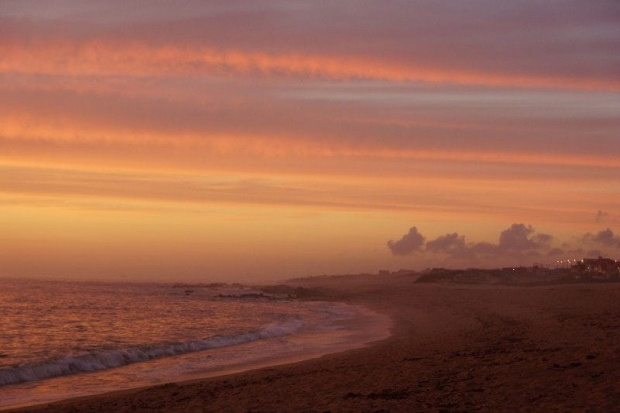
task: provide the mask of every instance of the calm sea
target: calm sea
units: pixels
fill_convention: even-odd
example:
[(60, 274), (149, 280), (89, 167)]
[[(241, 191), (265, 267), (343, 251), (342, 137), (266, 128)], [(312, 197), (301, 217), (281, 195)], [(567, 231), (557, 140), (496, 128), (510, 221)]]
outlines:
[(0, 279), (0, 409), (187, 379), (219, 374), (272, 364), (298, 360), (355, 347), (387, 336), (389, 325), (385, 318), (364, 309), (337, 303), (299, 301), (280, 297), (273, 299), (256, 296), (257, 291), (241, 286), (182, 287), (163, 284), (129, 284), (62, 282)]

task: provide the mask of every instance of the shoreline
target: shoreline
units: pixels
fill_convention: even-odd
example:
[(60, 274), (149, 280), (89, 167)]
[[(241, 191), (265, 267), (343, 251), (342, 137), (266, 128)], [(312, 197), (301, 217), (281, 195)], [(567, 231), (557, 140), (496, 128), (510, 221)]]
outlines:
[(392, 336), (366, 347), (326, 355), (308, 360), (213, 377), (68, 400), (46, 405), (29, 406), (15, 411), (51, 412), (164, 411), (453, 411), (577, 410), (609, 411), (620, 404), (620, 310), (620, 285), (577, 284), (532, 287), (417, 284), (409, 277), (350, 276), (352, 277), (295, 280), (294, 284), (313, 290), (324, 300), (366, 306), (374, 311), (391, 317), (394, 323)]
[[(151, 361), (134, 363), (103, 370), (58, 376), (40, 380), (7, 385), (5, 397), (11, 397), (11, 387), (41, 386), (32, 393), (33, 400), (0, 406), (0, 412), (22, 411), (74, 400), (80, 400), (138, 391), (148, 388), (176, 384), (187, 384), (206, 379), (214, 378), (266, 368), (296, 363), (318, 358), (328, 354), (345, 352), (349, 350), (365, 347), (390, 336), (391, 321), (386, 317), (362, 306), (330, 301), (303, 300), (327, 305), (328, 312), (345, 312), (332, 321), (331, 325), (327, 324), (327, 330), (312, 330), (268, 338), (229, 346), (209, 348), (204, 350), (155, 359)], [(115, 375), (121, 377), (127, 372), (122, 370), (144, 367), (156, 372), (166, 371), (166, 366), (188, 363), (201, 358), (205, 367), (198, 367), (185, 374), (177, 375), (167, 375), (145, 383), (129, 383), (123, 388), (118, 387), (95, 392), (87, 389), (80, 391), (67, 391), (49, 395), (49, 388), (55, 389), (70, 388), (73, 383), (79, 383), (82, 377), (91, 378), (96, 375), (107, 377), (101, 383), (115, 381)], [(213, 364), (213, 360), (222, 358), (229, 360)], [(284, 344), (278, 345), (273, 343), (283, 340)], [(229, 357), (237, 353), (240, 357)], [(15, 393), (20, 393), (21, 389), (15, 389)]]

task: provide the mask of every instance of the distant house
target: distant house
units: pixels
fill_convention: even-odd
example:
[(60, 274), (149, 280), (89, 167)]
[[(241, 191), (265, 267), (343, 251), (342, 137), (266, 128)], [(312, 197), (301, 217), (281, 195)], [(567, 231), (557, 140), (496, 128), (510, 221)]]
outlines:
[(579, 270), (595, 277), (600, 277), (607, 278), (620, 276), (620, 263), (612, 259), (600, 257), (596, 258), (583, 258), (576, 266)]

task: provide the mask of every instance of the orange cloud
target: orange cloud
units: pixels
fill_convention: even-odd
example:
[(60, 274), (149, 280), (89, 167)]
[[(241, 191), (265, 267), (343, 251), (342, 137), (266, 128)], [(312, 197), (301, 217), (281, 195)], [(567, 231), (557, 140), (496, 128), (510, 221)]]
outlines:
[[(65, 119), (59, 119), (54, 122), (42, 122), (28, 115), (4, 118), (0, 116), (0, 138), (8, 141), (25, 142), (49, 142), (104, 145), (130, 146), (134, 145), (143, 146), (147, 153), (157, 154), (156, 147), (174, 147), (175, 151), (188, 152), (199, 151), (206, 159), (218, 157), (249, 158), (253, 157), (270, 158), (333, 158), (366, 160), (441, 161), (496, 163), (507, 163), (523, 165), (582, 166), (609, 168), (620, 168), (620, 159), (613, 156), (560, 153), (481, 151), (453, 150), (449, 149), (401, 148), (382, 148), (372, 144), (364, 146), (356, 143), (337, 141), (315, 141), (300, 139), (290, 136), (264, 136), (259, 134), (191, 133), (161, 133), (153, 130), (141, 131), (120, 128), (85, 125)], [(0, 155), (0, 159), (8, 157)]]
[(235, 74), (285, 75), (308, 77), (319, 77), (339, 80), (362, 79), (402, 82), (420, 82), (513, 87), (616, 91), (620, 89), (620, 81), (561, 77), (519, 76), (410, 65), (361, 56), (345, 56), (317, 55), (297, 53), (272, 54), (259, 51), (227, 50), (212, 48), (184, 48), (172, 46), (150, 46), (140, 43), (125, 44), (94, 41), (81, 43), (58, 42), (6, 43), (0, 45), (0, 73), (50, 74), (75, 76), (84, 75), (101, 75), (160, 76), (186, 75)]

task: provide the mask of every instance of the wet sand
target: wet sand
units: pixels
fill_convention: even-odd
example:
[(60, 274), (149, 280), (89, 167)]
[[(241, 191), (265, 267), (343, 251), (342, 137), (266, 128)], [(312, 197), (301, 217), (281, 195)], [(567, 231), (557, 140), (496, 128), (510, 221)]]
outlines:
[(620, 284), (580, 284), (528, 287), (464, 285), (414, 284), (415, 277), (352, 276), (298, 280), (294, 284), (310, 289), (309, 299), (333, 300), (362, 305), (390, 316), (394, 322), (393, 335), (370, 346), (297, 363), (269, 367), (230, 375), (95, 396), (28, 408), (21, 411), (51, 412), (196, 411), (314, 411), (318, 412), (361, 411), (546, 411), (559, 410), (618, 411), (620, 407)]

